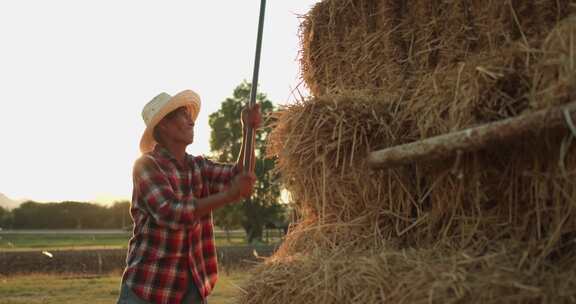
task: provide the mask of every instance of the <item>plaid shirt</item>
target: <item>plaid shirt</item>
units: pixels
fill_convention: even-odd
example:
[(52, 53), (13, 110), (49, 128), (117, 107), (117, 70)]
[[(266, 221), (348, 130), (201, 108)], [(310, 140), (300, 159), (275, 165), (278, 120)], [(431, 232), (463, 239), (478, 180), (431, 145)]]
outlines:
[(131, 209), (131, 215), (134, 221), (133, 235), (129, 242), (127, 265), (121, 280), (132, 289), (134, 293), (143, 299), (155, 303), (180, 303), (188, 288), (191, 278), (198, 288), (202, 297), (206, 298), (212, 290), (217, 279), (217, 259), (213, 234), (212, 214), (199, 217), (194, 216), (196, 200), (224, 190), (238, 171), (237, 166), (214, 163), (202, 157), (194, 157), (186, 154), (187, 168), (182, 168), (165, 148), (157, 145), (154, 151), (144, 154), (135, 163), (133, 173), (134, 188)]

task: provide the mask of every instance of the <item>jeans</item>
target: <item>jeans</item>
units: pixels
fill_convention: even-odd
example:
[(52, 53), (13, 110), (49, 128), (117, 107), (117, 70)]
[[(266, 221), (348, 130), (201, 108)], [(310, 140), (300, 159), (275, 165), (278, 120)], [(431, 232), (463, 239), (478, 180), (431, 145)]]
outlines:
[[(124, 283), (122, 283), (121, 288), (120, 294), (118, 299), (117, 304), (153, 304), (150, 302), (148, 302), (140, 298)], [(204, 301), (203, 302), (198, 289), (194, 283), (190, 279), (190, 284), (188, 290), (185, 295), (181, 303), (184, 304), (208, 304), (207, 300)]]

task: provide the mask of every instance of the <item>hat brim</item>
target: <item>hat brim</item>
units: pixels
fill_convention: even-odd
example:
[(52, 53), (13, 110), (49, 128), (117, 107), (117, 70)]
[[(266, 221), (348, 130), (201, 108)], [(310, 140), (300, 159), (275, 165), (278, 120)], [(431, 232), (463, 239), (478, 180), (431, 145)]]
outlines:
[(181, 107), (186, 106), (189, 110), (193, 121), (195, 121), (199, 113), (201, 104), (200, 97), (194, 92), (190, 90), (185, 90), (175, 95), (167, 101), (163, 107), (153, 116), (141, 137), (140, 144), (140, 150), (142, 154), (152, 151), (157, 143), (153, 135), (153, 131), (157, 124), (169, 113)]

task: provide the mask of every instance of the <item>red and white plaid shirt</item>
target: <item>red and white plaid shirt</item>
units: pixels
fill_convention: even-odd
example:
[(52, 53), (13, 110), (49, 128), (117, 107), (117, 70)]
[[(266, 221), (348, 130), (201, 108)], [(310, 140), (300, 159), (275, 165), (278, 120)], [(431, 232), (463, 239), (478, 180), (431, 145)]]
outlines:
[(198, 218), (194, 214), (196, 200), (224, 190), (239, 171), (236, 166), (215, 163), (202, 157), (194, 157), (186, 154), (187, 168), (181, 167), (166, 148), (157, 145), (154, 151), (142, 155), (135, 163), (133, 171), (134, 188), (131, 209), (131, 215), (134, 221), (133, 235), (129, 242), (126, 267), (122, 280), (136, 294), (144, 300), (155, 303), (180, 303), (192, 279), (204, 299), (210, 294), (217, 280), (217, 258), (213, 233), (212, 213)]

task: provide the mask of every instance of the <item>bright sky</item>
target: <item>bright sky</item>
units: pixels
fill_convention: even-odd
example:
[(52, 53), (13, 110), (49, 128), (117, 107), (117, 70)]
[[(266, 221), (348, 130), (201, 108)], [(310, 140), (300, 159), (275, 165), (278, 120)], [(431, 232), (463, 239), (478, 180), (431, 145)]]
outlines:
[[(203, 105), (197, 123), (195, 143), (187, 150), (193, 154), (207, 154), (209, 150), (209, 136), (208, 115), (218, 110), (220, 104), (242, 80), (251, 81), (260, 1), (101, 0), (10, 0), (0, 2), (0, 140), (0, 192), (13, 199), (25, 198), (40, 201), (57, 201), (70, 200), (108, 202), (119, 199), (128, 199), (131, 194), (131, 168), (134, 160), (139, 156), (138, 143), (144, 127), (140, 112), (145, 103), (162, 91), (173, 95), (184, 89), (193, 89), (201, 95)], [(275, 103), (285, 103), (293, 100), (289, 92), (299, 84), (298, 45), (298, 16), (307, 12), (318, 0), (270, 0), (267, 4), (260, 74), (259, 91), (267, 94)]]

